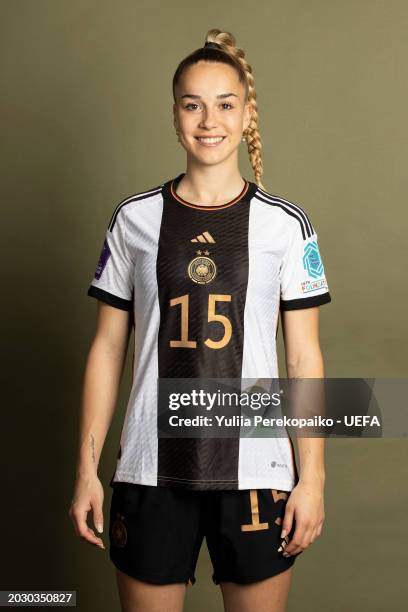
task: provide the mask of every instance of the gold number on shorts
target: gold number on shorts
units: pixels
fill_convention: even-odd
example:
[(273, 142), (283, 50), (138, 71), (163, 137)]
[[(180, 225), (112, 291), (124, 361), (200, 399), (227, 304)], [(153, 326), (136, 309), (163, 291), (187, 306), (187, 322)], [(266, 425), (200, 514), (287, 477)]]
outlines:
[[(284, 491), (281, 491), (279, 494), (277, 490), (271, 489), (272, 496), (275, 503), (280, 500), (285, 500), (288, 498), (288, 494)], [(278, 516), (275, 520), (276, 525), (281, 525), (282, 521), (281, 517)]]
[[(252, 523), (248, 524), (241, 524), (241, 531), (254, 531), (261, 530), (269, 528), (269, 523), (265, 522), (261, 523), (260, 520), (259, 514), (258, 493), (256, 489), (249, 490), (250, 495), (251, 515), (252, 519)], [(288, 498), (288, 494), (284, 491), (278, 492), (278, 490), (272, 489), (271, 490), (272, 497), (275, 503), (280, 500), (285, 500)], [(281, 517), (278, 516), (275, 520), (275, 524), (280, 525), (282, 521)]]
[(241, 531), (255, 531), (267, 529), (269, 528), (269, 522), (260, 523), (259, 519), (259, 515), (258, 494), (256, 489), (250, 489), (250, 499), (251, 509), (252, 523), (248, 524), (241, 524)]

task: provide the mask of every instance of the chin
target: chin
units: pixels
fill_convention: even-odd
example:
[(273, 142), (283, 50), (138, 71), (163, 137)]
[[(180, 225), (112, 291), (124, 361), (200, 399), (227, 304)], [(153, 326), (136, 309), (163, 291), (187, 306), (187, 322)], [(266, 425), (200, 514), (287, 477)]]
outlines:
[(206, 165), (206, 164), (210, 165), (217, 164), (224, 161), (231, 155), (231, 151), (225, 152), (226, 151), (220, 152), (213, 152), (212, 154), (207, 151), (202, 152), (204, 153), (199, 154), (195, 151), (188, 151), (188, 155), (193, 159), (202, 164)]
[(230, 144), (222, 150), (217, 150), (215, 147), (213, 150), (209, 148), (208, 149), (204, 148), (197, 149), (196, 147), (190, 148), (188, 149), (188, 153), (193, 157), (201, 161), (205, 162), (205, 160), (213, 160), (222, 161), (230, 156), (238, 148)]

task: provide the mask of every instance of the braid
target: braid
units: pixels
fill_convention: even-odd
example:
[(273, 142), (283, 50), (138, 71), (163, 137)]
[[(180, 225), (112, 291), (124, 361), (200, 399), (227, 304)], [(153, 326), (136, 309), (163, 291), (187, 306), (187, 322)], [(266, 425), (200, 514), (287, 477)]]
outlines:
[(233, 57), (239, 64), (245, 76), (247, 96), (247, 100), (250, 104), (251, 110), (251, 118), (248, 127), (244, 133), (251, 165), (255, 176), (256, 182), (262, 189), (266, 190), (261, 180), (263, 174), (262, 147), (258, 123), (258, 108), (252, 68), (245, 58), (245, 53), (241, 48), (237, 47), (235, 37), (229, 32), (222, 31), (218, 29), (212, 29), (207, 32), (206, 42), (215, 42), (221, 45), (222, 49)]

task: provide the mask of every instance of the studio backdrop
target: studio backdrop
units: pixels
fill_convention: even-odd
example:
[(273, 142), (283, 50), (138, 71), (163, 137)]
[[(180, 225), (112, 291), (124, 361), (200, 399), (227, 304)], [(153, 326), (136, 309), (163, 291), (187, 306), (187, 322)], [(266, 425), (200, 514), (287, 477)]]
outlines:
[[(210, 27), (233, 32), (254, 72), (264, 170), (262, 181), (267, 191), (304, 206), (319, 229), (319, 244), (324, 260), (333, 303), (321, 308), (320, 336), (327, 377), (401, 379), (407, 376), (407, 171), (408, 142), (406, 122), (407, 95), (408, 7), (404, 0), (280, 1), (192, 3), (182, 1), (104, 0), (1, 0), (1, 75), (3, 250), (2, 262), (3, 350), (1, 556), (0, 589), (8, 591), (42, 590), (75, 591), (79, 610), (119, 611), (113, 566), (108, 558), (107, 518), (111, 493), (110, 483), (131, 382), (131, 350), (128, 357), (114, 419), (105, 444), (98, 472), (104, 486), (105, 550), (90, 546), (75, 535), (68, 513), (74, 484), (81, 385), (87, 352), (95, 330), (96, 302), (87, 296), (106, 224), (115, 206), (127, 196), (149, 189), (185, 171), (185, 152), (177, 141), (173, 126), (171, 80), (178, 61), (203, 44)], [(289, 601), (289, 611), (404, 611), (408, 596), (406, 572), (407, 443), (397, 432), (393, 437), (328, 439), (326, 447), (326, 519), (321, 537), (297, 560)], [(207, 548), (202, 546), (195, 584), (187, 589), (186, 611), (223, 610), (220, 590), (210, 581), (211, 569)], [(246, 150), (241, 148), (240, 169), (246, 180), (255, 181)], [(278, 339), (280, 370), (285, 370), (281, 330)]]

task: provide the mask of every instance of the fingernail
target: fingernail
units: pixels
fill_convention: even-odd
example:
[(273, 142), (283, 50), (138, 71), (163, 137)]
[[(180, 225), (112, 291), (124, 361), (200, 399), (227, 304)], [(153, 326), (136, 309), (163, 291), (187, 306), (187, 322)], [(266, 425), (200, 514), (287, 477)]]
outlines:
[(280, 552), (284, 549), (283, 548), (281, 545), (278, 549), (278, 552)]
[(97, 531), (100, 533), (104, 532), (103, 531), (103, 525), (101, 524), (97, 524)]
[(284, 538), (286, 534), (287, 533), (285, 529), (283, 530), (282, 530), (281, 534), (281, 538)]

